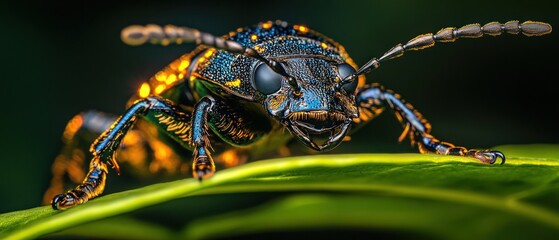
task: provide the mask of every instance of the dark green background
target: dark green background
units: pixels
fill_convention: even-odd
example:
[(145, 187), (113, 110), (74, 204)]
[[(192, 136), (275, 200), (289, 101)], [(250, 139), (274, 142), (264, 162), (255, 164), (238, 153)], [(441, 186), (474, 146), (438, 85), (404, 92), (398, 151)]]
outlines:
[[(126, 102), (142, 81), (175, 58), (190, 50), (194, 46), (154, 46), (130, 47), (120, 43), (120, 30), (127, 25), (150, 23), (184, 25), (220, 35), (239, 27), (267, 20), (282, 19), (292, 23), (304, 24), (331, 37), (344, 45), (357, 63), (362, 64), (372, 57), (380, 55), (397, 43), (404, 42), (419, 34), (436, 31), (445, 26), (460, 26), (468, 23), (513, 20), (539, 20), (551, 23), (556, 29), (550, 36), (531, 38), (516, 36), (488, 37), (476, 40), (464, 39), (452, 44), (440, 44), (426, 51), (407, 53), (404, 58), (385, 63), (381, 68), (368, 75), (370, 81), (379, 82), (401, 94), (427, 117), (434, 126), (433, 134), (444, 140), (471, 147), (488, 147), (505, 144), (540, 143), (559, 143), (559, 130), (556, 117), (558, 80), (557, 72), (559, 12), (553, 1), (372, 1), (368, 2), (328, 1), (223, 2), (206, 0), (196, 2), (109, 4), (95, 2), (38, 4), (22, 3), (18, 6), (2, 6), (0, 10), (2, 71), (0, 96), (2, 102), (0, 131), (2, 135), (0, 146), (0, 213), (38, 206), (50, 179), (50, 166), (61, 145), (60, 137), (67, 121), (82, 110), (93, 109), (122, 114)], [(353, 142), (343, 144), (334, 152), (376, 152), (417, 151), (407, 143), (399, 144), (395, 141), (402, 129), (388, 112), (355, 134)]]

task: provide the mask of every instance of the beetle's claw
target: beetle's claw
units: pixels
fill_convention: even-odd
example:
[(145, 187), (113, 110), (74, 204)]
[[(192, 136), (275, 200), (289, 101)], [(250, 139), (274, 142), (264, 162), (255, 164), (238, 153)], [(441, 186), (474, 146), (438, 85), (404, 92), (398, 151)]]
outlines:
[(471, 156), (481, 161), (482, 162), (490, 164), (494, 164), (498, 158), (502, 159), (501, 160), (501, 165), (505, 163), (506, 159), (505, 155), (502, 152), (493, 150), (475, 150), (473, 151), (469, 151), (471, 152)]
[(72, 195), (68, 194), (57, 194), (53, 199), (51, 205), (54, 210), (63, 210), (75, 205), (76, 201), (76, 200)]
[(193, 164), (193, 177), (199, 180), (200, 181), (204, 179), (206, 179), (214, 175), (215, 170), (215, 166), (213, 161), (210, 156), (203, 155), (201, 156), (197, 156), (194, 161)]
[(498, 151), (494, 151), (494, 154), (498, 156), (500, 159), (501, 157), (501, 163), (499, 164), (503, 165), (505, 163), (506, 159), (505, 155), (502, 152)]
[(58, 210), (59, 208), (59, 203), (62, 202), (65, 196), (65, 194), (59, 194), (55, 196), (52, 201), (51, 205), (54, 210)]

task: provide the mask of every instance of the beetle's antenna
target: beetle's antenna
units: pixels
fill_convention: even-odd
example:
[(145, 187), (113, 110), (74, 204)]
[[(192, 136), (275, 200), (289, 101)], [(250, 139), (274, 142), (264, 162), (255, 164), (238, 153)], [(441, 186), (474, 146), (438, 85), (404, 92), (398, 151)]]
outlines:
[(381, 62), (390, 59), (401, 57), (405, 51), (415, 50), (413, 51), (422, 50), (434, 46), (436, 42), (453, 42), (460, 38), (477, 38), (481, 37), (485, 34), (492, 36), (497, 36), (503, 33), (516, 34), (521, 33), (527, 36), (539, 36), (551, 33), (552, 29), (551, 25), (547, 23), (534, 21), (526, 21), (520, 24), (519, 21), (509, 21), (504, 24), (497, 22), (491, 22), (482, 26), (478, 23), (466, 25), (459, 28), (449, 27), (442, 29), (435, 34), (429, 33), (420, 35), (412, 39), (405, 44), (398, 44), (385, 53), (379, 58), (374, 58), (370, 60), (357, 71), (353, 74), (348, 76), (342, 80), (341, 84), (343, 84), (354, 81), (358, 75), (367, 73), (379, 67)]
[(121, 31), (121, 38), (123, 42), (129, 45), (137, 46), (147, 43), (162, 45), (166, 46), (172, 43), (178, 44), (195, 42), (198, 45), (204, 45), (215, 48), (257, 59), (263, 62), (276, 72), (286, 78), (296, 94), (300, 92), (300, 87), (294, 78), (289, 75), (281, 64), (271, 59), (268, 59), (259, 54), (256, 50), (250, 47), (244, 47), (238, 42), (214, 36), (214, 35), (191, 28), (171, 25), (161, 26), (153, 24), (149, 24), (145, 26), (137, 25), (132, 25), (125, 28)]

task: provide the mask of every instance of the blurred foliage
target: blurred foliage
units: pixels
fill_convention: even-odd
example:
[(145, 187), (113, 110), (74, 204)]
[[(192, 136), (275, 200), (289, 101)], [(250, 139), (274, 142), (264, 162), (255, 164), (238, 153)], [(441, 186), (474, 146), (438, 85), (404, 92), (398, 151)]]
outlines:
[(526, 239), (537, 235), (539, 239), (552, 239), (559, 234), (559, 174), (559, 145), (543, 145), (497, 146), (509, 157), (505, 165), (483, 165), (469, 158), (448, 156), (412, 154), (382, 154), (320, 155), (260, 161), (221, 171), (209, 180), (201, 182), (189, 179), (157, 184), (133, 190), (103, 196), (85, 204), (60, 212), (43, 207), (8, 213), (0, 215), (0, 239), (13, 239), (43, 237), (56, 238), (165, 239), (185, 238), (191, 239), (261, 237), (282, 239), (305, 236), (327, 238), (351, 237), (368, 239), (372, 237), (426, 239)]

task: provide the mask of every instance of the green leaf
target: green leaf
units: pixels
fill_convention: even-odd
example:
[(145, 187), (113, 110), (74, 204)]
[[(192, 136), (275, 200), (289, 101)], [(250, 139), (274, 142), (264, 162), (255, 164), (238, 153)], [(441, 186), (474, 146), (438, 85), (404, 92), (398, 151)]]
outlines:
[(64, 231), (49, 235), (49, 237), (55, 238), (67, 236), (78, 236), (93, 239), (130, 239), (139, 240), (144, 239), (148, 240), (159, 239), (176, 239), (176, 234), (164, 227), (130, 218), (126, 217), (114, 217), (100, 221), (95, 221), (90, 223), (85, 226), (72, 228), (67, 229)]
[(498, 146), (508, 157), (505, 165), (483, 165), (469, 158), (448, 156), (411, 154), (375, 154), (319, 155), (260, 161), (221, 171), (209, 180), (200, 182), (190, 179), (158, 184), (123, 192), (105, 195), (85, 204), (60, 212), (41, 207), (0, 215), (0, 239), (34, 238), (49, 235), (54, 237), (67, 236), (116, 238), (213, 238), (278, 233), (285, 234), (318, 233), (327, 236), (343, 233), (342, 238), (353, 232), (395, 237), (465, 239), (511, 238), (516, 239), (538, 236), (551, 238), (559, 232), (559, 145)]

